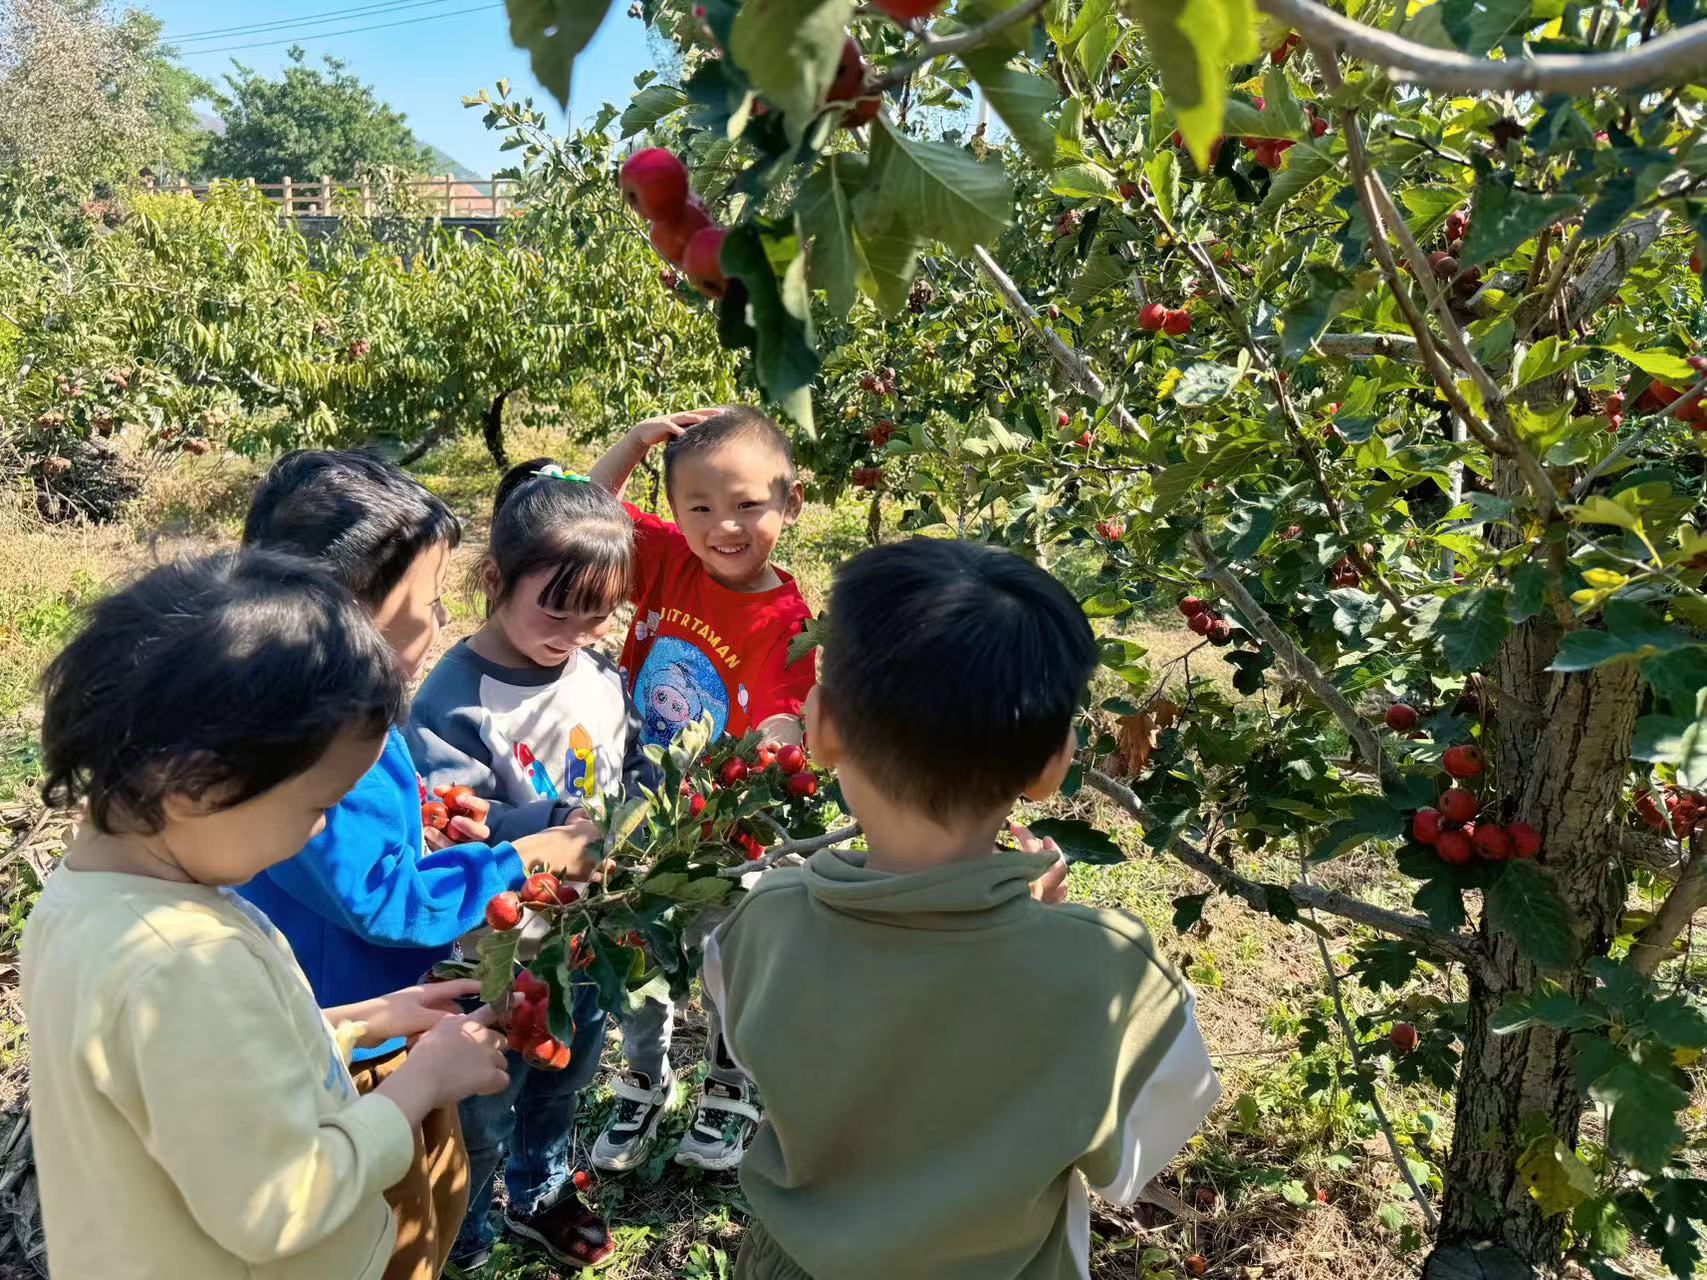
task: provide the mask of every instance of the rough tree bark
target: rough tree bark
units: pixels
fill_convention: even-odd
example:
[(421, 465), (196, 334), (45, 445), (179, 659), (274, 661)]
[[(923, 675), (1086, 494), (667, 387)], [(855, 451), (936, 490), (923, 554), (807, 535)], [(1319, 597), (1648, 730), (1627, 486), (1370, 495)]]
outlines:
[(485, 414), (483, 430), (484, 442), (499, 472), (507, 471), (510, 465), (503, 438), (503, 413), (506, 402), (516, 388), (510, 388), (498, 393)]
[[(1493, 685), (1500, 691), (1493, 720), (1489, 806), (1505, 806), (1510, 819), (1529, 821), (1544, 838), (1539, 863), (1551, 873), (1576, 922), (1579, 955), (1605, 954), (1625, 902), (1625, 878), (1617, 860), (1614, 817), (1638, 706), (1638, 676), (1633, 663), (1611, 664), (1586, 673), (1565, 675), (1548, 671), (1562, 633), (1549, 616), (1515, 627), (1493, 662)], [(1490, 1019), (1509, 996), (1533, 990), (1541, 973), (1519, 955), (1509, 936), (1490, 930), (1485, 918), (1480, 928), (1488, 960), (1469, 974), (1469, 1012), (1438, 1241), (1424, 1271), (1425, 1280), (1554, 1274), (1560, 1255), (1564, 1217), (1544, 1217), (1517, 1172), (1520, 1126), (1531, 1113), (1545, 1114), (1558, 1137), (1574, 1147), (1583, 1106), (1574, 1084), (1568, 1037), (1544, 1028), (1501, 1036), (1490, 1031)], [(1567, 973), (1548, 974), (1580, 996), (1590, 983), (1580, 964)]]

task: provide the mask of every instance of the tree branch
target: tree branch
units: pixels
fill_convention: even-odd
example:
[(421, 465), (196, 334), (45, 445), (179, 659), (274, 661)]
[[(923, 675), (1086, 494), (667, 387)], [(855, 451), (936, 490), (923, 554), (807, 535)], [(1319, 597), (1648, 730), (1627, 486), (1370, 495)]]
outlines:
[(983, 22), (954, 35), (940, 38), (928, 35), (922, 40), (919, 53), (914, 57), (897, 64), (879, 80), (870, 92), (877, 93), (902, 84), (916, 72), (936, 58), (958, 54), (977, 48), (1001, 31), (1016, 23), (1030, 18), (1043, 8), (1047, 0), (1023, 0), (1018, 4)]
[[(1416, 337), (1400, 334), (1367, 332), (1363, 333), (1328, 333), (1320, 335), (1311, 346), (1323, 356), (1349, 358), (1378, 356), (1406, 360), (1418, 358), (1419, 350)], [(1277, 335), (1261, 335), (1256, 340), (1268, 346), (1278, 346), (1282, 339)]]
[(862, 833), (858, 824), (851, 824), (846, 827), (817, 836), (799, 840), (788, 840), (771, 847), (760, 857), (744, 864), (719, 869), (718, 876), (723, 878), (740, 879), (749, 874), (767, 870), (789, 856), (805, 856), (844, 842)]
[(1696, 24), (1668, 33), (1641, 46), (1605, 55), (1539, 55), (1495, 61), (1435, 48), (1359, 23), (1313, 0), (1258, 0), (1259, 8), (1297, 28), (1307, 39), (1389, 69), (1398, 81), (1450, 92), (1515, 91), (1560, 93), (1569, 95), (1687, 82), (1707, 65), (1707, 26)]
[[(1340, 892), (1324, 889), (1299, 879), (1285, 889), (1296, 902), (1410, 943), (1435, 960), (1468, 965), (1480, 964), (1481, 950), (1471, 935), (1438, 932), (1424, 917), (1389, 911)], [(1254, 910), (1266, 910), (1267, 888), (1238, 874), (1183, 838), (1176, 838), (1167, 851), (1188, 867), (1204, 875), (1220, 889), (1247, 902)], [(1140, 821), (1143, 817), (1142, 802), (1129, 787), (1097, 769), (1085, 768), (1086, 783)]]
[(1205, 575), (1219, 585), (1236, 607), (1295, 678), (1307, 686), (1340, 723), (1364, 760), (1381, 772), (1386, 772), (1386, 763), (1379, 739), (1371, 727), (1319, 668), (1279, 627), (1239, 580), (1216, 556), (1207, 538), (1200, 532), (1193, 532), (1190, 541), (1203, 566)]
[(1670, 956), (1672, 945), (1687, 927), (1696, 912), (1707, 904), (1707, 857), (1693, 839), (1691, 856), (1654, 918), (1632, 943), (1629, 954), (1631, 965), (1645, 977), (1651, 976), (1660, 963)]

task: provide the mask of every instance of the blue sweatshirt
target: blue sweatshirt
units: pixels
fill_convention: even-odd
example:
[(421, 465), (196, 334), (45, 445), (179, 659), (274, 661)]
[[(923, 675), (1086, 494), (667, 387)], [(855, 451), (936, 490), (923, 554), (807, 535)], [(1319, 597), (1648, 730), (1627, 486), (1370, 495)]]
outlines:
[[(483, 923), (485, 907), (492, 894), (522, 885), (524, 865), (510, 844), (466, 844), (424, 853), (418, 776), (402, 733), (392, 730), (380, 759), (328, 816), (325, 829), (297, 855), (264, 871), (237, 892), (263, 910), (288, 940), (322, 1008), (362, 1000), (415, 984), (432, 965), (448, 957), (456, 940)], [(369, 1050), (356, 1050), (358, 1060), (390, 1052), (401, 1040)]]

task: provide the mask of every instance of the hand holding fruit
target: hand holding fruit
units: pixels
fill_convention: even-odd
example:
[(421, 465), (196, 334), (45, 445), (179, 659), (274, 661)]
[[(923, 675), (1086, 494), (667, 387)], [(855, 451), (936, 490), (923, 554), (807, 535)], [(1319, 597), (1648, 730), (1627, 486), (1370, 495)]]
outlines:
[(365, 1024), (367, 1033), (362, 1043), (380, 1044), (399, 1037), (408, 1038), (420, 1036), (446, 1018), (461, 1016), (459, 1001), (479, 994), (481, 984), (475, 979), (458, 979), (412, 986), (346, 1008), (346, 1015)]
[(414, 1127), (418, 1127), (426, 1115), (440, 1107), (473, 1096), (486, 1096), (502, 1092), (508, 1086), (508, 1074), (503, 1052), (503, 1039), (489, 1026), (491, 1010), (483, 1010), (477, 1015), (444, 1017), (421, 1036), (398, 1068), (375, 1091), (391, 1099)]
[(432, 794), (438, 798), (422, 803), (423, 834), (428, 847), (437, 850), (469, 842), (490, 843), (491, 832), (486, 820), (490, 811), (490, 801), (477, 795), (470, 787), (457, 785), (434, 788)]
[(542, 868), (561, 880), (587, 882), (597, 878), (603, 866), (601, 855), (603, 833), (595, 823), (584, 817), (576, 817), (566, 824), (515, 840), (514, 846), (525, 868)]
[(1059, 905), (1067, 900), (1068, 890), (1066, 882), (1069, 868), (1066, 860), (1053, 838), (1038, 839), (1027, 827), (1010, 822), (1009, 829), (1021, 851), (1029, 853), (1054, 853), (1057, 861), (1030, 885), (1031, 897), (1047, 905)]

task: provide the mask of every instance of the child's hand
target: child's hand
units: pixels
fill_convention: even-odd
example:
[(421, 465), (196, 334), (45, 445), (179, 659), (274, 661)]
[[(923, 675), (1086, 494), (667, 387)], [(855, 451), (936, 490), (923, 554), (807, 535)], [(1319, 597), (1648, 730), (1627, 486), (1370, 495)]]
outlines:
[(463, 815), (458, 815), (449, 819), (446, 827), (443, 831), (429, 826), (423, 828), (424, 839), (429, 849), (437, 851), (464, 843), (491, 843), (491, 832), (489, 826), (483, 821)]
[(516, 840), (514, 846), (524, 865), (530, 871), (538, 867), (550, 871), (561, 880), (588, 882), (598, 878), (603, 865), (601, 856), (603, 832), (596, 823), (584, 817), (578, 817), (565, 824)]
[(503, 1040), (489, 1025), (491, 1009), (483, 1009), (479, 1015), (446, 1017), (438, 1022), (411, 1048), (405, 1061), (375, 1090), (393, 1100), (415, 1127), (433, 1109), (471, 1096), (497, 1094), (507, 1087), (508, 1079)]
[(1066, 901), (1068, 892), (1066, 884), (1068, 865), (1054, 839), (1038, 839), (1027, 828), (1011, 822), (1009, 828), (1021, 850), (1030, 853), (1055, 853), (1058, 861), (1030, 885), (1031, 896), (1047, 905), (1058, 905)]
[(685, 433), (687, 429), (726, 411), (721, 406), (681, 412), (644, 420), (633, 428), (630, 434), (648, 449), (667, 442)]
[(458, 979), (414, 986), (393, 992), (370, 1001), (363, 1008), (370, 1042), (380, 1043), (399, 1037), (416, 1037), (428, 1031), (444, 1019), (462, 1015), (457, 1001), (479, 994), (481, 983), (475, 979)]

